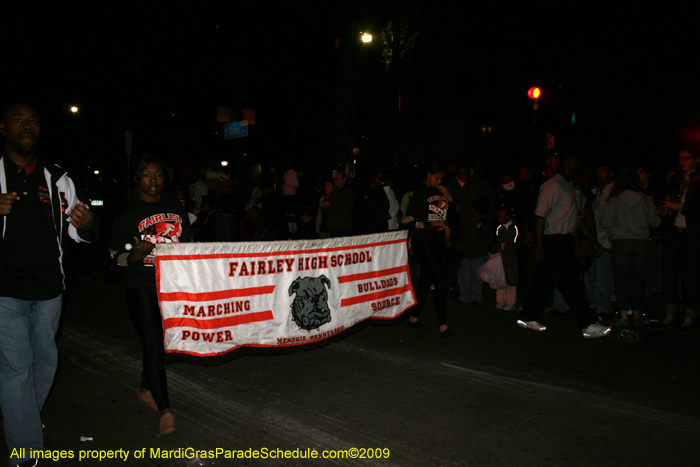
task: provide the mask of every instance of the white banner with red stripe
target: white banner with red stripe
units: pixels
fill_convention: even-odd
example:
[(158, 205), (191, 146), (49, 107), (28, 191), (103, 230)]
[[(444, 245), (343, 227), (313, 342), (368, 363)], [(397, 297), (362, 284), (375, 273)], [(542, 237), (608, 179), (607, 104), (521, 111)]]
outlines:
[(201, 356), (218, 356), (241, 347), (284, 347), (314, 343), (335, 335), (368, 318), (389, 319), (395, 318), (415, 303), (408, 267), (408, 256), (405, 231), (332, 239), (247, 243), (205, 243), (157, 244), (156, 249), (156, 271), (158, 294), (163, 322), (166, 352)]

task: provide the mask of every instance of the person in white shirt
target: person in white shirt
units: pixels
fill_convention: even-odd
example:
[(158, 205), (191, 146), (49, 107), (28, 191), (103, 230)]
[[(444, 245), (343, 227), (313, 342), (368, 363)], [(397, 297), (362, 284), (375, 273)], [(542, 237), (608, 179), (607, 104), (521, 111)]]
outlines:
[(206, 178), (206, 174), (203, 172), (201, 175), (199, 180), (191, 185), (188, 189), (190, 199), (194, 202), (194, 206), (198, 208), (202, 206), (202, 198), (208, 196), (208, 187), (205, 182)]
[(537, 320), (555, 285), (571, 308), (568, 315), (577, 321), (584, 338), (599, 338), (608, 334), (611, 329), (598, 324), (594, 311), (587, 305), (577, 276), (574, 234), (580, 222), (582, 205), (580, 190), (574, 186), (573, 181), (581, 171), (583, 164), (579, 157), (570, 155), (564, 159), (564, 173), (555, 175), (542, 184), (535, 211), (535, 244), (534, 259), (538, 266), (529, 295), (524, 304), (522, 312), (516, 322), (519, 326), (537, 331), (547, 330)]

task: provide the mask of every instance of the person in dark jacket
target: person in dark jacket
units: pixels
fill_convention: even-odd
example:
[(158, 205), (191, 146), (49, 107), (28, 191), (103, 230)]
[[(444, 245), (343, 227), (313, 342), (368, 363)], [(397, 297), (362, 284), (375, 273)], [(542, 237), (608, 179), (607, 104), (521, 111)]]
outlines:
[(495, 239), (496, 224), (489, 213), (489, 202), (481, 198), (473, 201), (469, 207), (466, 214), (461, 216), (458, 243), (458, 249), (461, 259), (458, 275), (460, 294), (458, 301), (465, 304), (473, 303), (480, 304), (482, 300), (483, 281), (477, 276), (477, 271), (488, 259), (490, 251)]
[(697, 317), (700, 304), (700, 180), (698, 169), (700, 154), (699, 148), (686, 148), (680, 152), (678, 162), (681, 170), (675, 173), (670, 179), (667, 186), (667, 199), (660, 204), (660, 212), (665, 218), (663, 233), (663, 258), (662, 271), (663, 291), (666, 314), (665, 319), (658, 324), (660, 329), (673, 329), (675, 325), (674, 320), (680, 306), (678, 279), (680, 274), (683, 301), (685, 305), (685, 319), (679, 332), (691, 333), (694, 321)]
[(384, 189), (383, 178), (383, 174), (380, 170), (372, 175), (372, 184), (364, 197), (363, 220), (364, 233), (377, 233), (386, 232), (388, 227), (387, 221), (390, 217), (389, 213), (390, 207), (389, 199)]
[(287, 222), (285, 202), (284, 198), (272, 183), (263, 183), (261, 187), (263, 195), (262, 200), (261, 217), (264, 231), (263, 240), (268, 241), (272, 241), (285, 240), (289, 238), (289, 230)]
[(354, 199), (354, 190), (349, 186), (346, 174), (338, 170), (333, 177), (333, 181), (335, 188), (330, 194), (326, 200), (321, 202), (321, 206), (328, 215), (327, 220), (327, 227), (331, 237), (340, 237), (353, 235)]
[[(446, 185), (454, 197), (455, 214), (453, 237), (459, 237), (463, 234), (459, 233), (471, 224), (469, 209), (474, 200), (483, 199), (488, 203), (489, 215), (493, 215), (497, 206), (497, 199), (487, 178), (476, 170), (476, 162), (471, 158), (465, 157), (456, 164), (456, 176)], [(449, 253), (449, 266), (452, 271), (450, 282), (453, 291), (451, 295), (453, 297), (461, 290), (459, 283), (460, 256), (455, 245), (459, 242), (451, 240), (451, 247)]]
[(0, 160), (0, 304), (0, 402), (10, 465), (36, 465), (37, 459), (30, 453), (44, 450), (44, 440), (41, 419), (41, 411), (52, 386), (58, 363), (58, 351), (55, 340), (60, 318), (66, 279), (64, 269), (66, 247), (69, 239), (79, 242), (96, 241), (97, 222), (88, 205), (81, 202), (74, 184), (64, 169), (41, 156), (38, 151), (41, 129), (39, 114), (32, 105), (23, 103), (10, 106), (3, 114), (0, 123), (0, 132), (5, 138)]

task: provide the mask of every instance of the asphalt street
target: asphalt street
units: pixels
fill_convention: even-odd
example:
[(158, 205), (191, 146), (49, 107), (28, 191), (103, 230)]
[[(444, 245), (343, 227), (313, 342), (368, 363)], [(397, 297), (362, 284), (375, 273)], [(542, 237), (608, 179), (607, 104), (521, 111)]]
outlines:
[[(432, 304), (424, 309), (423, 320), (430, 329), (413, 329), (404, 322), (366, 327), (324, 348), (276, 356), (245, 356), (215, 367), (176, 362), (168, 366), (170, 397), (177, 423), (176, 433), (158, 437), (158, 415), (135, 398), (140, 376), (140, 345), (127, 317), (120, 279), (107, 274), (79, 276), (66, 298), (63, 324), (59, 336), (60, 362), (55, 384), (44, 411), (46, 447), (55, 456), (74, 456), (39, 465), (266, 466), (665, 466), (700, 465), (700, 405), (698, 401), (700, 337), (637, 327), (641, 342), (584, 341), (574, 321), (564, 316), (543, 315), (541, 322), (550, 328), (542, 334), (515, 326), (515, 313), (494, 309), (492, 294), (481, 307), (450, 302), (447, 320), (459, 336), (441, 340)], [(314, 452), (336, 458), (271, 458), (285, 453), (298, 456)], [(218, 458), (194, 458), (195, 451), (215, 452), (221, 450)], [(225, 458), (236, 453), (250, 457), (241, 459)], [(101, 454), (118, 458), (94, 459)], [(255, 453), (269, 458), (252, 458)]]

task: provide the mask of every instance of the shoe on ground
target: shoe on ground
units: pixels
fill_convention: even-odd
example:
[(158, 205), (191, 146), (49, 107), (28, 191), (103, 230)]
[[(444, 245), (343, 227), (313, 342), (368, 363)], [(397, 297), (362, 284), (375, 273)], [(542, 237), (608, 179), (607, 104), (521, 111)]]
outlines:
[(517, 320), (516, 323), (519, 326), (527, 329), (531, 329), (535, 331), (545, 331), (546, 327), (542, 325), (537, 321), (529, 321)]
[(157, 405), (150, 391), (145, 391), (145, 392), (140, 389), (138, 390), (137, 391), (137, 398), (142, 402), (149, 406), (152, 409), (157, 410)]
[(597, 323), (593, 323), (586, 328), (582, 329), (583, 337), (589, 339), (601, 338), (607, 335), (611, 332), (611, 327), (601, 325)]
[(505, 309), (503, 308), (507, 305), (504, 303), (497, 303), (495, 307), (497, 309)]
[(653, 326), (653, 330), (666, 331), (675, 329), (675, 325), (672, 321), (671, 323), (666, 323), (665, 321), (661, 321), (657, 323)]
[(624, 327), (630, 326), (632, 324), (630, 320), (629, 319), (625, 319), (621, 318), (614, 323), (615, 326)]
[(417, 329), (427, 329), (430, 327), (421, 321), (420, 320), (418, 321), (413, 322), (409, 320), (408, 322), (408, 326)]
[(159, 433), (162, 435), (171, 433), (175, 431), (175, 427), (174, 416), (171, 412), (166, 412), (161, 415), (159, 429)]
[(38, 464), (38, 458), (32, 458), (34, 459), (29, 459), (18, 464), (17, 465), (16, 463), (17, 467), (36, 467)]
[(457, 333), (453, 331), (449, 328), (448, 328), (444, 331), (440, 332), (441, 339), (442, 338), (447, 338), (447, 339), (456, 337), (457, 335)]
[(684, 324), (678, 329), (677, 333), (680, 335), (688, 335), (693, 333), (693, 326)]
[(516, 307), (513, 305), (503, 304), (501, 308), (502, 310), (507, 311), (514, 311)]

